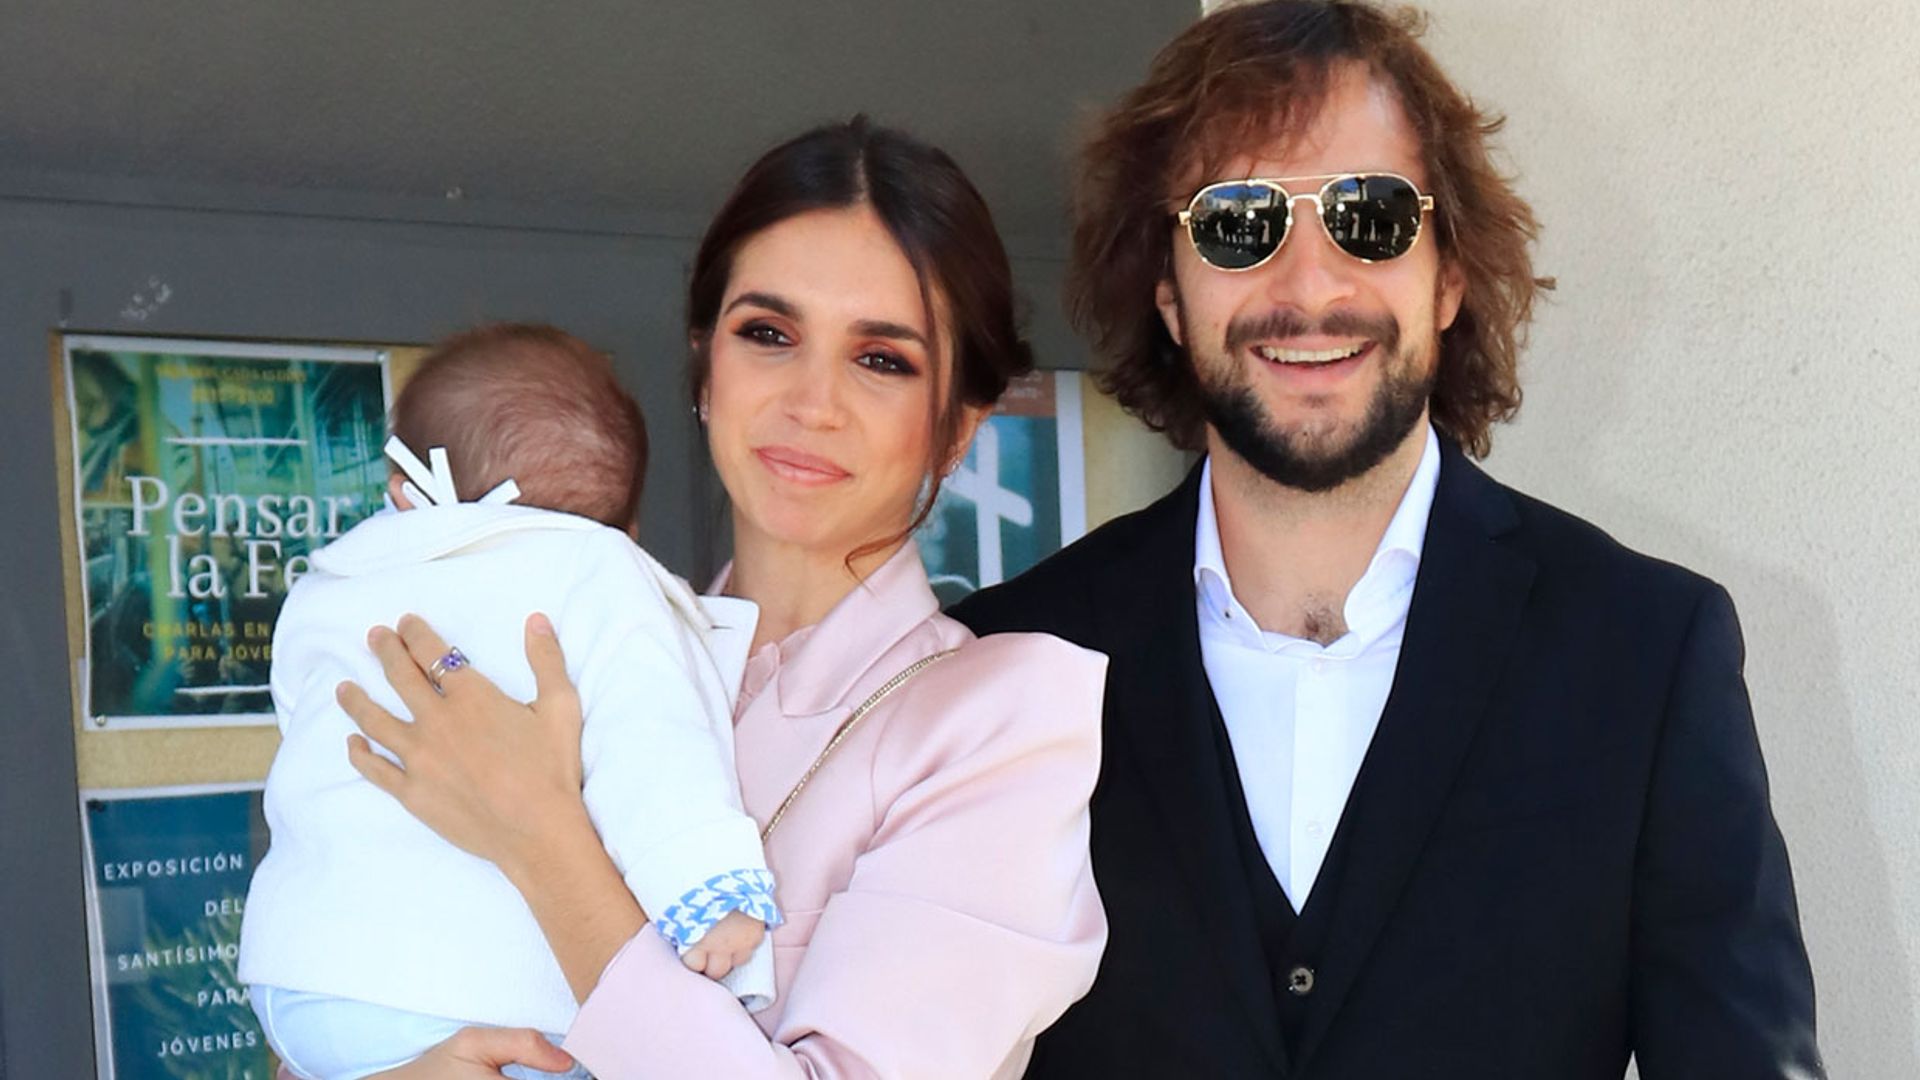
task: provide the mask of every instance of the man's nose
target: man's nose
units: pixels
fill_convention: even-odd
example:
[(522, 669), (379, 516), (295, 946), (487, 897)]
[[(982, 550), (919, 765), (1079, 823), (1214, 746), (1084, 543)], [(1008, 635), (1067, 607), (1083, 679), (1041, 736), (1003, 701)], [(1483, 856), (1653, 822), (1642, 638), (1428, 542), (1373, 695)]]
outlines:
[(1292, 222), (1282, 246), (1269, 263), (1258, 269), (1269, 299), (1278, 305), (1290, 306), (1310, 316), (1339, 304), (1353, 297), (1357, 278), (1355, 271), (1363, 265), (1337, 247), (1322, 222), (1318, 202), (1312, 195), (1299, 195), (1292, 202)]

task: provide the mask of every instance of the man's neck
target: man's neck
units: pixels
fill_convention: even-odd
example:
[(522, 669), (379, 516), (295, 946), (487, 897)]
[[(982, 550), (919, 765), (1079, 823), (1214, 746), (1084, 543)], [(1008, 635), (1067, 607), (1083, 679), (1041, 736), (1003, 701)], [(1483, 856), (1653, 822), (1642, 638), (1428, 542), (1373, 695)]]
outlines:
[(1262, 629), (1328, 644), (1346, 633), (1345, 599), (1365, 573), (1414, 476), (1426, 446), (1428, 427), (1424, 418), (1386, 459), (1364, 474), (1327, 492), (1309, 493), (1275, 483), (1224, 446), (1210, 429), (1208, 436), (1214, 504), (1222, 552), (1235, 597)]

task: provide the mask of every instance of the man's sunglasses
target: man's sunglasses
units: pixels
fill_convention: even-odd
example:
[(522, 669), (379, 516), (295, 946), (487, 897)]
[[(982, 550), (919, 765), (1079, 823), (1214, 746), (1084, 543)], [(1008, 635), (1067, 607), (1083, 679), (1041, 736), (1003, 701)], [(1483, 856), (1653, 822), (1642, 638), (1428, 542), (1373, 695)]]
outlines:
[[(1423, 213), (1434, 208), (1433, 195), (1420, 193), (1409, 179), (1389, 172), (1344, 175), (1222, 181), (1202, 187), (1174, 218), (1185, 228), (1198, 256), (1210, 266), (1227, 271), (1246, 271), (1264, 264), (1278, 252), (1291, 230), (1295, 201), (1312, 200), (1331, 241), (1346, 254), (1367, 263), (1391, 260), (1412, 251), (1420, 237)], [(1286, 186), (1325, 179), (1317, 191), (1295, 193)]]

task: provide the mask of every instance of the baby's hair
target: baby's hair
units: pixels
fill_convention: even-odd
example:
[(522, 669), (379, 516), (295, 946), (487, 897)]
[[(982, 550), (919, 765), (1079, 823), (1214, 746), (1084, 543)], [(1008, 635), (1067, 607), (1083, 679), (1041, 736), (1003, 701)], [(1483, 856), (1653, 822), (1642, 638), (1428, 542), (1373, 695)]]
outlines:
[(543, 324), (497, 323), (454, 335), (435, 346), (404, 386), (392, 409), (392, 431), (424, 461), (431, 447), (445, 447), (460, 500), (473, 501), (510, 477), (521, 490), (515, 504), (568, 512), (626, 530), (636, 519), (646, 468), (647, 435), (638, 405), (616, 380), (609, 357), (568, 333)]

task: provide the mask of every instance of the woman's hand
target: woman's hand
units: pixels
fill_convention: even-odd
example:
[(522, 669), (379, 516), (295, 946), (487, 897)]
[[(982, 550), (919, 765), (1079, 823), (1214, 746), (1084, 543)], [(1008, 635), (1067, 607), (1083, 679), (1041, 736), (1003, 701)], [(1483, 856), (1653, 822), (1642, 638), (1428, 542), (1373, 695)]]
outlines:
[(519, 1064), (547, 1072), (562, 1072), (573, 1067), (574, 1059), (537, 1032), (527, 1029), (465, 1028), (408, 1064), (375, 1075), (369, 1080), (500, 1080), (502, 1067), (509, 1064)]
[[(354, 768), (448, 841), (499, 866), (512, 878), (541, 856), (555, 838), (587, 821), (581, 794), (581, 710), (578, 695), (568, 679), (559, 643), (546, 616), (535, 614), (526, 623), (526, 653), (536, 679), (536, 699), (528, 706), (512, 700), (471, 665), (444, 673), (437, 692), (425, 671), (449, 652), (449, 645), (421, 618), (404, 615), (395, 631), (378, 626), (369, 632), (368, 643), (414, 720), (410, 725), (379, 706), (357, 685), (343, 682), (337, 690), (338, 700), (364, 734), (349, 737), (348, 753)], [(368, 737), (395, 754), (399, 766), (372, 750)]]
[[(578, 1000), (584, 1000), (615, 953), (646, 926), (647, 920), (600, 841), (582, 797), (581, 708), (550, 622), (538, 613), (526, 621), (526, 652), (536, 680), (536, 699), (529, 706), (513, 701), (471, 666), (445, 672), (437, 692), (424, 672), (449, 652), (447, 644), (419, 617), (403, 616), (396, 631), (375, 627), (368, 642), (414, 720), (409, 725), (373, 702), (361, 688), (346, 682), (338, 688), (339, 701), (364, 734), (349, 737), (348, 753), (355, 768), (446, 840), (499, 866), (527, 902)], [(399, 766), (372, 750), (369, 737), (393, 753)], [(453, 1071), (449, 1076), (487, 1075)]]

